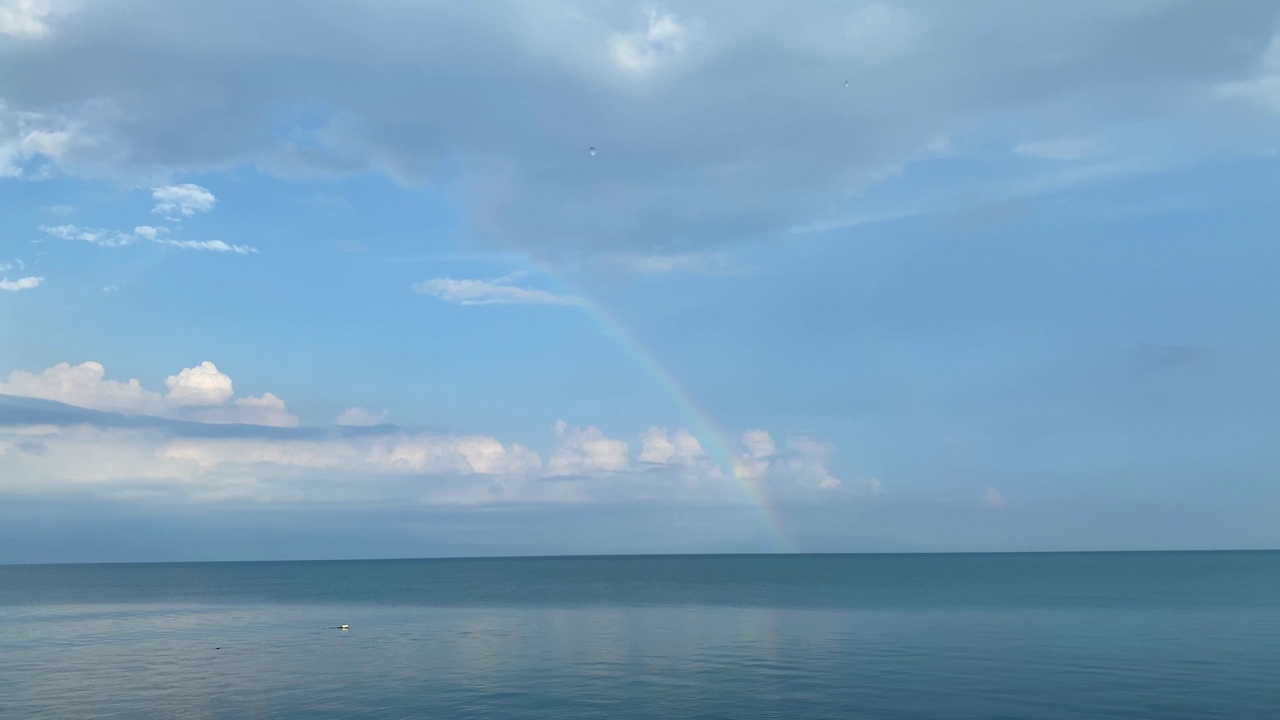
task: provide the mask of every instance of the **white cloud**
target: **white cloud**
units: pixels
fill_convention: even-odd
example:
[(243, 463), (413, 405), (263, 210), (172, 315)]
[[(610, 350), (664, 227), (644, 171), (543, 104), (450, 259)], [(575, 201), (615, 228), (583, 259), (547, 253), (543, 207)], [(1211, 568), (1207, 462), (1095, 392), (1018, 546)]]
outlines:
[(738, 477), (746, 479), (756, 479), (762, 477), (770, 467), (770, 459), (777, 451), (775, 442), (767, 431), (759, 429), (749, 429), (742, 435), (742, 441), (748, 451), (741, 456), (735, 465), (734, 471)]
[(153, 212), (170, 216), (176, 213), (185, 216), (190, 216), (211, 211), (216, 203), (216, 197), (207, 189), (198, 185), (188, 183), (154, 188), (152, 195), (155, 204), (153, 208)]
[(299, 419), (288, 413), (284, 401), (270, 393), (234, 399), (233, 380), (208, 361), (165, 378), (167, 394), (146, 390), (136, 378), (123, 382), (105, 379), (105, 369), (100, 363), (89, 361), (76, 366), (60, 363), (37, 374), (24, 371), (12, 371), (7, 383), (0, 383), (0, 394), (46, 399), (92, 410), (221, 424), (232, 423), (286, 427), (296, 426)]
[(340, 426), (374, 426), (382, 424), (386, 421), (388, 414), (385, 410), (375, 413), (358, 406), (346, 409), (336, 418), (336, 424)]
[(252, 246), (228, 244), (220, 240), (203, 241), (187, 240), (176, 240), (166, 236), (171, 232), (168, 228), (145, 225), (136, 226), (131, 232), (88, 228), (70, 224), (56, 226), (43, 226), (39, 229), (47, 235), (61, 239), (83, 241), (106, 247), (124, 247), (142, 241), (148, 241), (167, 246), (200, 251), (227, 252), (238, 254), (258, 254), (258, 250)]
[(70, 224), (66, 224), (58, 226), (43, 226), (39, 228), (43, 233), (59, 239), (84, 241), (89, 243), (107, 247), (121, 247), (133, 244), (138, 241), (138, 237), (132, 233), (100, 229), (92, 229)]
[(234, 411), (231, 416), (234, 422), (280, 427), (297, 427), (299, 418), (288, 413), (284, 401), (271, 393), (267, 392), (260, 396), (251, 396), (235, 399), (234, 404)]
[(840, 492), (847, 496), (878, 497), (886, 494), (881, 481), (876, 478), (861, 478), (849, 484), (834, 476), (829, 469), (835, 449), (830, 443), (801, 435), (788, 435), (784, 450), (780, 450), (771, 435), (763, 429), (750, 429), (743, 434), (742, 441), (746, 449), (735, 464), (734, 473), (740, 479), (762, 482), (772, 489), (790, 493), (805, 491), (823, 493)]
[(1003, 508), (1006, 504), (1006, 500), (1002, 493), (992, 486), (988, 486), (981, 495), (980, 502), (984, 507), (993, 508)]
[(36, 39), (44, 36), (50, 31), (46, 19), (54, 13), (54, 3), (47, 0), (0, 0), (0, 34), (20, 39)]
[(641, 437), (641, 451), (639, 457), (640, 462), (664, 465), (671, 464), (687, 466), (694, 465), (704, 458), (705, 454), (700, 442), (683, 427), (671, 433), (664, 428), (651, 427)]
[(555, 476), (588, 475), (626, 471), (630, 467), (628, 445), (625, 441), (610, 439), (601, 431), (593, 426), (585, 428), (570, 428), (562, 419), (555, 423), (555, 431), (560, 443), (550, 457), (548, 463), (548, 474)]
[(442, 277), (414, 284), (413, 289), (416, 293), (432, 295), (444, 300), (464, 305), (517, 304), (584, 305), (584, 301), (578, 297), (556, 294), (545, 290), (526, 288), (514, 285), (515, 275), (492, 280), (457, 279)]
[(630, 73), (642, 74), (651, 71), (660, 63), (680, 56), (685, 50), (693, 33), (693, 26), (674, 15), (649, 8), (645, 13), (645, 28), (627, 33), (614, 33), (610, 39), (610, 50), (615, 63), (622, 69)]
[(44, 281), (44, 277), (34, 276), (10, 280), (6, 277), (0, 278), (0, 291), (16, 292), (36, 288), (42, 285)]
[(197, 405), (208, 406), (223, 405), (234, 396), (232, 379), (217, 369), (213, 363), (206, 361), (195, 367), (183, 369), (178, 374), (167, 377), (165, 383), (169, 390), (165, 398), (172, 404), (181, 407)]
[[(632, 464), (627, 443), (609, 437), (596, 427), (572, 428), (560, 421), (546, 463), (539, 452), (485, 435), (434, 434), (382, 427), (355, 432), (339, 428), (291, 430), (298, 422), (270, 392), (220, 405), (177, 405), (137, 383), (106, 380), (100, 364), (86, 363), (79, 366), (58, 365), (38, 375), (13, 373), (0, 392), (56, 400), (94, 409), (161, 416), (206, 423), (249, 423), (279, 427), (269, 432), (246, 425), (231, 431), (211, 431), (191, 422), (127, 427), (75, 415), (51, 424), (0, 424), (0, 494), (59, 492), (70, 488), (128, 499), (178, 499), (196, 502), (241, 499), (266, 503), (371, 502), (405, 504), (472, 504), (529, 502), (585, 503), (598, 501), (741, 502), (740, 490), (702, 452), (701, 443), (686, 431), (655, 427), (644, 433), (638, 454), (639, 466)], [(831, 485), (817, 469), (790, 462), (799, 456), (780, 455), (767, 477), (767, 492), (830, 497)], [(219, 372), (198, 368), (175, 385), (219, 388), (202, 399), (210, 402), (224, 394)], [(195, 375), (213, 378), (213, 382), (190, 381)], [(875, 480), (862, 485), (875, 494)], [(569, 478), (573, 482), (548, 482), (554, 478)]]
[(1017, 154), (1035, 158), (1057, 160), (1072, 160), (1081, 159), (1096, 155), (1102, 150), (1096, 138), (1089, 138), (1067, 137), (1043, 141), (1027, 142), (1017, 145), (1014, 150)]
[(256, 254), (260, 251), (250, 246), (228, 244), (220, 240), (204, 241), (160, 239), (156, 241), (164, 245), (186, 249), (219, 252), (230, 252), (238, 254)]
[(582, 498), (569, 484), (536, 482), (543, 466), (538, 454), (515, 444), (504, 444), (491, 437), (400, 433), (350, 438), (304, 439), (173, 437), (166, 432), (74, 425), (70, 426), (0, 426), (0, 493), (42, 493), (69, 488), (130, 499), (181, 499), (195, 502), (240, 499), (263, 503), (384, 502), (436, 505), (523, 501), (574, 501)]
[(74, 366), (67, 363), (60, 363), (43, 371), (39, 375), (23, 371), (12, 371), (7, 383), (0, 383), (0, 393), (5, 394), (51, 400), (94, 410), (135, 414), (162, 414), (166, 404), (160, 393), (145, 390), (137, 379), (122, 382), (105, 379), (105, 369), (101, 364), (91, 361)]

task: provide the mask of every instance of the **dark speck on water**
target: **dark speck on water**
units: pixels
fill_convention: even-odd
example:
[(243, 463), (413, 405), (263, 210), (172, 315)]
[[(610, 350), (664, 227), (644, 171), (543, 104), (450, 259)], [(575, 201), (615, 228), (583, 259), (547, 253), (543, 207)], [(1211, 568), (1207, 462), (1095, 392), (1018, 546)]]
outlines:
[[(7, 630), (0, 638), (0, 718), (623, 718), (1046, 718), (1050, 720), (1272, 718), (1280, 698), (1280, 552), (953, 555), (707, 556), (129, 565), (0, 566), (0, 608)], [(213, 636), (233, 640), (232, 662), (209, 665), (199, 651)], [(314, 632), (337, 616), (361, 627), (358, 634)]]

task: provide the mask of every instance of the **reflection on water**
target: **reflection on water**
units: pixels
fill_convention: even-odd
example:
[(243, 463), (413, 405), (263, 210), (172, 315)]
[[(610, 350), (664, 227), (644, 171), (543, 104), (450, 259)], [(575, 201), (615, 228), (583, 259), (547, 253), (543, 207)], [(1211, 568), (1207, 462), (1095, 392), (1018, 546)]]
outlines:
[[(1275, 597), (1244, 602), (1082, 603), (1005, 603), (996, 584), (989, 604), (916, 603), (904, 609), (859, 607), (858, 602), (770, 605), (624, 603), (429, 605), (365, 602), (11, 603), (1, 608), (7, 628), (0, 640), (0, 718), (216, 718), (601, 717), (848, 718), (1263, 718), (1280, 706), (1280, 620)], [(348, 622), (348, 632), (326, 628)]]

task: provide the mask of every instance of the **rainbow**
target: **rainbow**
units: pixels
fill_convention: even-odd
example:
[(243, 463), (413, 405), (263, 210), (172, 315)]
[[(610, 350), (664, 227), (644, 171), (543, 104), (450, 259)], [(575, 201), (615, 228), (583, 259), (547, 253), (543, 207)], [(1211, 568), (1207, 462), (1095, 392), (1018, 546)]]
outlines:
[(794, 545), (785, 530), (782, 518), (770, 502), (768, 495), (760, 483), (738, 471), (731, 442), (706, 411), (702, 409), (688, 389), (634, 334), (622, 320), (608, 310), (604, 304), (586, 295), (579, 287), (575, 287), (561, 274), (532, 258), (527, 258), (545, 274), (553, 278), (560, 287), (582, 301), (582, 307), (596, 316), (605, 334), (616, 340), (667, 393), (684, 414), (691, 426), (689, 430), (698, 438), (709, 458), (738, 486), (749, 503), (757, 512), (777, 547), (784, 552), (794, 551)]

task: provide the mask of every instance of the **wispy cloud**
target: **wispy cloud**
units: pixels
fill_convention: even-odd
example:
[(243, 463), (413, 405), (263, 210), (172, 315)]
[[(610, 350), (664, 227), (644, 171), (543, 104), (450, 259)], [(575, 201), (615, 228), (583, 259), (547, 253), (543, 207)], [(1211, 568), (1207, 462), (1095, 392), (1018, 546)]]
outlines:
[(155, 204), (153, 208), (153, 212), (171, 217), (176, 214), (184, 216), (190, 216), (211, 211), (216, 202), (216, 198), (212, 192), (201, 186), (193, 184), (181, 184), (155, 188), (152, 194)]
[(357, 427), (366, 427), (379, 425), (385, 422), (388, 416), (388, 411), (372, 412), (363, 407), (358, 406), (349, 408), (341, 413), (336, 420), (336, 424), (340, 426)]
[(1102, 149), (1096, 138), (1086, 137), (1067, 137), (1050, 140), (1027, 142), (1018, 145), (1013, 149), (1016, 154), (1035, 158), (1057, 160), (1072, 160), (1085, 158), (1099, 154)]
[(537, 304), (571, 306), (587, 305), (583, 299), (568, 295), (561, 295), (545, 290), (518, 286), (514, 283), (521, 275), (516, 274), (492, 280), (437, 278), (418, 283), (413, 286), (414, 292), (430, 295), (462, 305), (511, 304)]
[(187, 240), (183, 241), (168, 239), (161, 239), (156, 241), (164, 245), (186, 249), (217, 252), (230, 252), (238, 254), (256, 254), (260, 251), (250, 246), (228, 244), (220, 240), (202, 241)]
[(61, 239), (82, 241), (106, 247), (121, 247), (135, 243), (139, 240), (139, 236), (129, 232), (111, 230), (86, 228), (70, 224), (55, 226), (40, 226), (40, 230), (47, 235)]
[(42, 285), (44, 281), (43, 277), (31, 276), (33, 277), (26, 277), (15, 280), (10, 280), (6, 277), (0, 279), (0, 291), (18, 292), (19, 291), (33, 289)]
[(124, 231), (87, 228), (69, 224), (57, 226), (43, 226), (39, 229), (48, 236), (61, 239), (82, 241), (105, 247), (124, 247), (143, 241), (184, 249), (242, 254), (255, 254), (259, 252), (256, 248), (245, 245), (230, 244), (220, 240), (199, 241), (193, 240), (178, 240), (168, 237), (171, 231), (167, 228), (144, 225), (137, 226), (131, 231)]
[(740, 267), (735, 264), (726, 252), (689, 252), (673, 254), (644, 254), (626, 253), (609, 256), (603, 260), (608, 264), (630, 272), (642, 274), (671, 274), (680, 273), (714, 275), (728, 274), (741, 271)]

